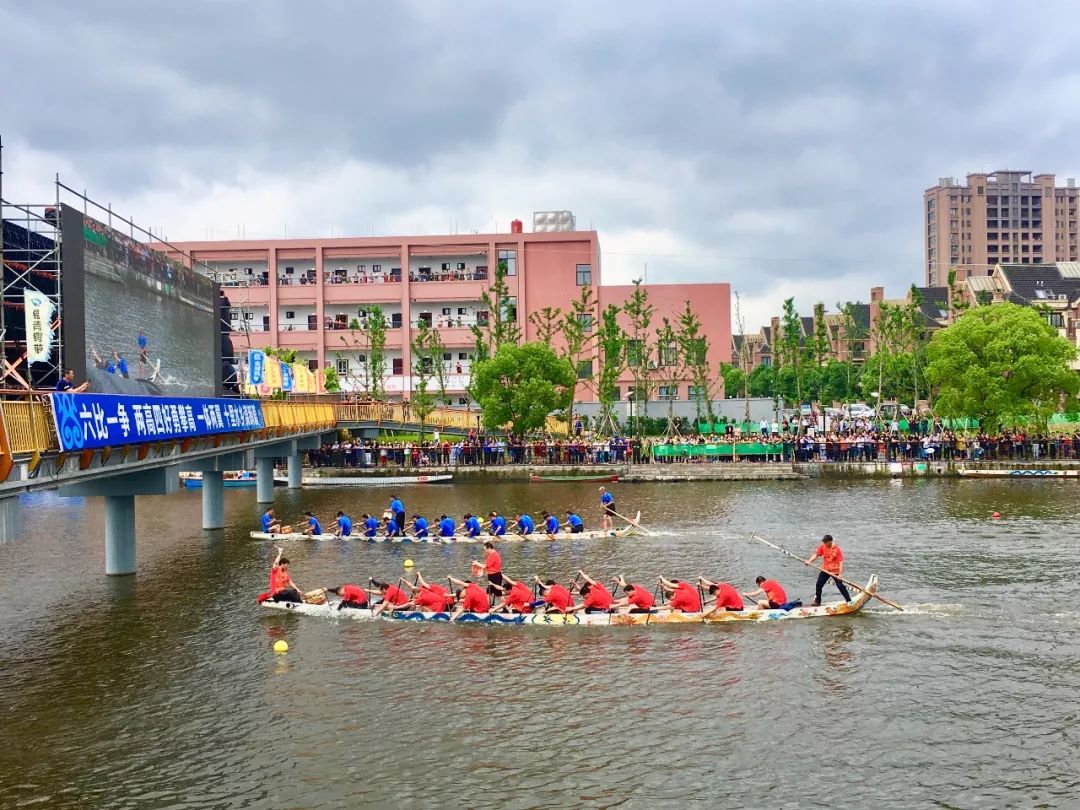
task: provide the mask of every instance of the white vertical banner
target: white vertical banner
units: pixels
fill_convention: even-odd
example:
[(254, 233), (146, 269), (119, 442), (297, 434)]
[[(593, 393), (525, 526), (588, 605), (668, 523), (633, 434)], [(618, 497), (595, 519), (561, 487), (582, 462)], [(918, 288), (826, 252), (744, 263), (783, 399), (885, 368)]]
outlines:
[(27, 363), (46, 362), (50, 359), (52, 344), (52, 320), (55, 307), (52, 301), (45, 295), (35, 290), (24, 289), (24, 304), (27, 356)]

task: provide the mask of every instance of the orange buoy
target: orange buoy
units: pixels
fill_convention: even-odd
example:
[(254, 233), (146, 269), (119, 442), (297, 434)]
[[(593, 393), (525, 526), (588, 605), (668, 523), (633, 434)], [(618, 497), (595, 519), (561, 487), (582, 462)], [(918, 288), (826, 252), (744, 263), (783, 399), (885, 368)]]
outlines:
[(996, 520), (1001, 518), (1002, 517), (1000, 513), (996, 511), (994, 512), (993, 512), (991, 517)]

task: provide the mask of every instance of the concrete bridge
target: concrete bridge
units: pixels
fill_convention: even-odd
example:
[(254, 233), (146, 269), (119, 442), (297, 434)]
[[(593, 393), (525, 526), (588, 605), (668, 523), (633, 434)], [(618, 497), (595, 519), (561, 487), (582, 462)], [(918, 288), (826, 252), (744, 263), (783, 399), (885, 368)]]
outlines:
[[(0, 541), (20, 536), (22, 528), (19, 494), (44, 489), (57, 489), (62, 497), (104, 497), (107, 575), (135, 573), (135, 497), (165, 495), (179, 491), (181, 471), (202, 473), (202, 527), (210, 530), (224, 527), (224, 471), (256, 468), (256, 496), (258, 503), (272, 503), (275, 460), (286, 458), (289, 488), (301, 488), (301, 453), (334, 439), (340, 427), (370, 435), (382, 430), (419, 431), (421, 422), (409, 408), (400, 404), (293, 402), (235, 400), (236, 404), (258, 405), (259, 425), (215, 425), (215, 432), (176, 437), (159, 431), (160, 438), (138, 437), (126, 429), (124, 441), (109, 439), (112, 419), (83, 405), (86, 425), (72, 424), (75, 400), (93, 395), (40, 393), (0, 399)], [(426, 432), (437, 428), (444, 434), (462, 435), (477, 427), (477, 412), (440, 408), (425, 417)], [(127, 415), (127, 409), (150, 408), (137, 397), (98, 398)], [(194, 407), (222, 400), (184, 400)], [(156, 397), (154, 408), (178, 401)]]

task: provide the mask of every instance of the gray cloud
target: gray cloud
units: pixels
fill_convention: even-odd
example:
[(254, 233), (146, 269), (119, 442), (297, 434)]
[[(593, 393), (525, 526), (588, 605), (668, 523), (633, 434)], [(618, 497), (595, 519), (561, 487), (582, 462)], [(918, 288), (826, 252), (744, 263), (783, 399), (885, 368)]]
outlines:
[[(241, 2), (141, 3), (116, 1), (7, 8), (0, 71), (7, 77), (0, 104), (8, 161), (19, 161), (19, 145), (51, 176), (51, 165), (73, 168), (79, 183), (155, 222), (170, 222), (170, 236), (199, 238), (210, 228), (273, 232), (283, 221), (302, 231), (346, 233), (402, 227), (444, 231), (453, 222), (484, 229), (536, 208), (569, 207), (601, 231), (607, 277), (626, 278), (647, 261), (655, 280), (729, 279), (751, 298), (781, 297), (788, 289), (831, 302), (838, 277), (859, 291), (879, 282), (896, 291), (922, 276), (921, 191), (939, 176), (1008, 167), (1080, 175), (1073, 147), (1079, 113), (1068, 104), (1080, 81), (1072, 51), (1077, 17), (1069, 3), (1045, 4), (1034, 13), (1007, 3), (728, 2), (511, 4), (492, 2)], [(1020, 31), (1040, 30), (1027, 47), (1005, 47)]]

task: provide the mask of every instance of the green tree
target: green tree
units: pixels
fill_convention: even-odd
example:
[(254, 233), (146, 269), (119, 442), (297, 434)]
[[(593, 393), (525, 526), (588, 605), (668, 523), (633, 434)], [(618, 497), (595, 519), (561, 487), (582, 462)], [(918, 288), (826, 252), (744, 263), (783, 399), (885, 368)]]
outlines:
[(831, 351), (831, 343), (829, 339), (825, 317), (825, 305), (821, 302), (814, 304), (814, 336), (808, 340), (808, 352), (813, 364), (820, 367), (826, 363)]
[(633, 281), (634, 291), (624, 304), (622, 312), (626, 315), (630, 325), (627, 344), (627, 364), (630, 369), (633, 380), (634, 417), (635, 435), (641, 435), (641, 419), (647, 416), (648, 401), (652, 390), (652, 383), (650, 361), (653, 346), (650, 341), (650, 330), (655, 309), (650, 303), (647, 291), (641, 284), (641, 278)]
[(950, 321), (954, 320), (969, 308), (969, 304), (964, 297), (957, 283), (957, 273), (956, 268), (950, 268), (947, 276), (948, 298), (948, 311)]
[(777, 399), (779, 396), (776, 378), (776, 370), (773, 366), (761, 365), (753, 369), (747, 379), (747, 389), (751, 397), (767, 397)]
[(365, 395), (382, 402), (387, 398), (385, 389), (387, 320), (380, 305), (374, 305), (364, 318), (352, 318), (347, 333), (339, 334), (339, 338), (348, 354), (336, 353), (337, 359), (350, 358), (350, 367), (358, 369), (356, 373), (350, 372), (350, 377), (354, 377)]
[(475, 339), (475, 360), (482, 360), (492, 356), (497, 348), (505, 343), (519, 343), (521, 339), (521, 332), (517, 323), (516, 298), (511, 295), (507, 281), (507, 262), (501, 261), (497, 266), (492, 283), (488, 289), (481, 293), (479, 310), (486, 313), (486, 317), (477, 317), (477, 323), (469, 327)]
[(519, 344), (505, 343), (499, 346), (492, 357), (475, 361), (473, 371), (474, 397), (481, 407), (483, 424), (489, 429), (498, 429), (509, 424), (515, 434), (521, 434), (543, 428), (549, 414), (554, 411), (566, 409), (570, 403), (572, 388), (576, 381), (576, 371), (568, 359), (559, 356), (547, 345), (537, 342)]
[(336, 393), (341, 391), (340, 383), (336, 369), (332, 366), (328, 366), (324, 368), (324, 387), (327, 393)]
[(540, 310), (530, 314), (528, 320), (536, 330), (538, 340), (551, 347), (554, 336), (558, 333), (562, 318), (562, 308), (546, 306)]
[[(803, 365), (800, 361), (803, 350), (801, 345), (802, 333), (802, 325), (800, 317), (794, 306), (794, 298), (788, 298), (784, 302), (781, 320), (780, 356), (781, 360), (778, 379), (785, 400), (797, 408), (801, 405), (803, 389), (802, 382), (802, 369)], [(801, 420), (799, 430), (801, 434)]]
[[(411, 344), (413, 364), (412, 372), (416, 379), (416, 384), (411, 391), (410, 410), (419, 419), (420, 429), (420, 441), (423, 441), (426, 420), (434, 410), (436, 406), (435, 398), (429, 390), (430, 379), (437, 373), (436, 364), (441, 369), (442, 363), (441, 354), (434, 354), (433, 346), (436, 342), (440, 348), (442, 343), (437, 334), (426, 321), (420, 320), (418, 326), (417, 333)], [(445, 382), (442, 393), (445, 397)]]
[(572, 425), (574, 421), (573, 410), (577, 386), (581, 384), (590, 387), (594, 380), (594, 354), (597, 302), (592, 287), (586, 285), (581, 288), (580, 296), (572, 302), (570, 310), (563, 315), (562, 321), (563, 349), (562, 356), (570, 362), (576, 371), (575, 379), (570, 391), (571, 399), (569, 408), (568, 423)]
[(1080, 385), (1080, 379), (1070, 365), (1076, 356), (1076, 349), (1031, 308), (1006, 302), (968, 310), (955, 323), (935, 333), (929, 343), (927, 376), (936, 393), (936, 411), (945, 417), (976, 417), (984, 427), (993, 428), (1031, 418), (1044, 427), (1049, 416), (1060, 408), (1072, 411)]
[(667, 422), (664, 435), (669, 437), (680, 435), (675, 423), (674, 404), (677, 394), (678, 384), (683, 375), (683, 358), (676, 332), (669, 318), (663, 317), (660, 325), (655, 332), (657, 351), (657, 373), (661, 384), (666, 388), (668, 407)]
[(711, 424), (716, 421), (712, 402), (713, 398), (712, 380), (708, 363), (709, 342), (704, 334), (701, 320), (691, 307), (688, 299), (683, 310), (679, 317), (676, 337), (683, 360), (693, 384), (696, 416), (699, 423), (705, 416)]
[(614, 405), (617, 397), (615, 388), (626, 366), (626, 333), (617, 321), (621, 310), (610, 303), (601, 313), (600, 321), (596, 335), (599, 358), (599, 368), (595, 378), (597, 397), (600, 407), (598, 422), (598, 430), (601, 435), (611, 435), (617, 428), (614, 410)]
[[(745, 396), (751, 375), (746, 375), (739, 367), (726, 363), (720, 363), (720, 373), (724, 383), (725, 399), (733, 399)], [(763, 366), (758, 368), (767, 368)]]

